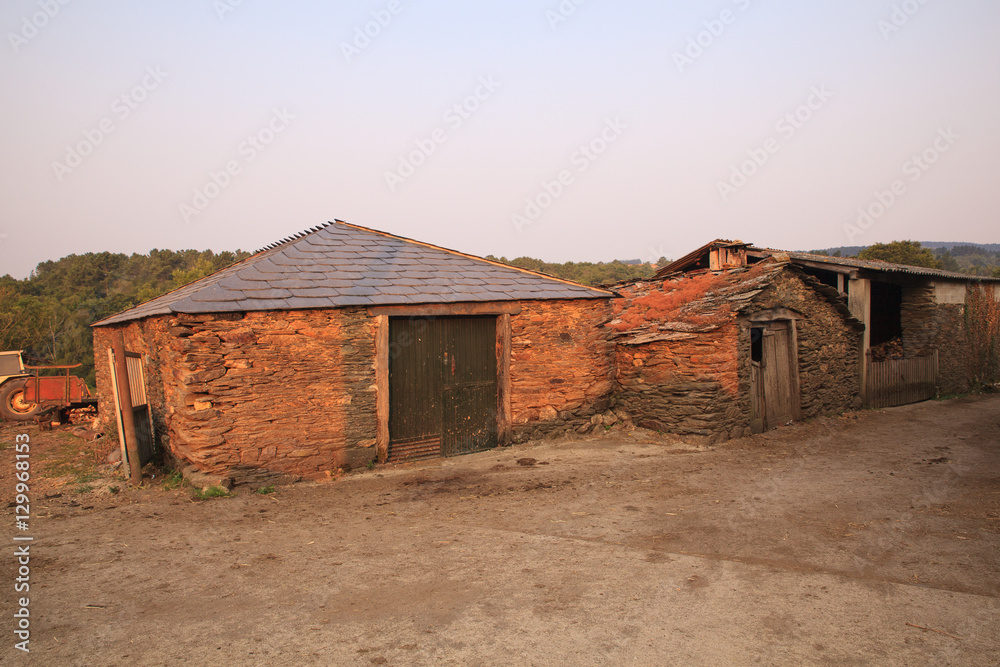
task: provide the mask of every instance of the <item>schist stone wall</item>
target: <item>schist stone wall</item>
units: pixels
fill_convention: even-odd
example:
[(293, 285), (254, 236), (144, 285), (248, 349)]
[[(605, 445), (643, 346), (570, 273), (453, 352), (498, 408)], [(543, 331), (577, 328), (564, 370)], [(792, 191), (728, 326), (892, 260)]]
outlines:
[[(746, 282), (750, 290), (732, 289), (732, 296), (718, 296), (719, 305), (735, 304), (725, 319), (708, 324), (694, 317), (685, 331), (683, 314), (669, 325), (676, 330), (665, 335), (668, 339), (638, 344), (619, 343), (616, 347), (618, 393), (616, 401), (627, 409), (637, 425), (685, 436), (704, 436), (712, 442), (749, 435), (751, 419), (750, 394), (750, 316), (780, 308), (793, 312), (796, 319), (802, 416), (808, 418), (860, 407), (858, 353), (861, 332), (821, 292), (823, 285), (793, 270), (776, 270), (768, 277)], [(626, 312), (634, 295), (649, 289), (648, 283), (622, 290)], [(683, 278), (667, 288), (684, 289)]]
[[(159, 442), (169, 456), (204, 473), (232, 478), (237, 483), (258, 484), (292, 478), (321, 479), (337, 469), (362, 467), (376, 457), (376, 392), (375, 364), (376, 320), (363, 308), (161, 316), (117, 326), (100, 327), (94, 330), (101, 415), (113, 425), (114, 404), (107, 353), (114, 333), (124, 331), (126, 349), (142, 354)], [(607, 299), (523, 302), (521, 313), (511, 317), (511, 403), (514, 434), (520, 438), (560, 432), (587, 422), (592, 415), (606, 409), (613, 380), (613, 358), (603, 327), (610, 315)]]
[[(285, 476), (317, 479), (338, 468), (361, 465), (374, 458), (375, 431), (374, 322), (362, 308), (315, 311), (278, 311), (224, 314), (165, 316), (125, 326), (127, 349), (151, 355), (146, 369), (156, 370), (157, 378), (149, 377), (150, 386), (159, 381), (162, 405), (153, 403), (162, 444), (169, 454), (205, 473), (231, 477), (238, 483), (264, 482)], [(95, 330), (95, 351), (109, 344), (112, 327)], [(112, 400), (109, 382), (100, 383), (101, 414), (113, 414), (104, 404)]]
[(616, 350), (618, 391), (616, 401), (628, 411), (637, 426), (680, 435), (708, 436), (715, 441), (725, 439), (740, 420), (737, 398), (738, 376), (738, 329), (733, 322), (714, 331), (687, 335), (678, 340), (653, 342), (639, 345), (618, 345)]
[(970, 352), (964, 326), (964, 286), (959, 285), (960, 290), (936, 290), (934, 285), (905, 286), (902, 291), (901, 317), (903, 349), (906, 356), (922, 356), (937, 348), (939, 370), (938, 389), (941, 394), (952, 394), (967, 391), (969, 387), (968, 363)]
[[(648, 335), (616, 337), (616, 403), (627, 411), (637, 426), (680, 435), (707, 437), (714, 441), (728, 437), (729, 426), (740, 419), (737, 401), (738, 385), (738, 329), (733, 315), (727, 311), (716, 315), (713, 322), (705, 322), (700, 316), (674, 312), (669, 323), (662, 323), (641, 305), (651, 294), (663, 289), (691, 291), (697, 279), (679, 278), (667, 282), (666, 288), (659, 282), (640, 282), (618, 290), (622, 297), (616, 308), (619, 321), (630, 320), (635, 331), (652, 329)], [(690, 294), (691, 299), (702, 298), (705, 294)], [(651, 337), (660, 339), (641, 343)]]
[(588, 423), (593, 415), (607, 410), (614, 381), (614, 364), (613, 349), (604, 327), (610, 318), (610, 306), (607, 299), (592, 300), (539, 301), (523, 302), (521, 314), (512, 316), (511, 373), (511, 405), (514, 436), (518, 440), (569, 431)]

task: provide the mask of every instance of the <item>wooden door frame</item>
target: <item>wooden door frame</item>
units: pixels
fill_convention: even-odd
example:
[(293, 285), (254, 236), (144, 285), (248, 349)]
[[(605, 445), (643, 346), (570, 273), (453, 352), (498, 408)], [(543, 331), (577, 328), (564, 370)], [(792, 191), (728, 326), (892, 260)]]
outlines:
[(437, 317), (496, 316), (497, 394), (497, 429), (498, 443), (503, 446), (509, 443), (512, 429), (511, 408), (511, 376), (510, 372), (512, 328), (511, 316), (522, 312), (518, 302), (488, 302), (487, 303), (439, 304), (371, 307), (368, 312), (375, 320), (376, 434), (376, 452), (379, 463), (388, 461), (390, 438), (389, 419), (390, 405), (389, 359), (390, 355), (390, 318), (397, 317), (428, 318)]

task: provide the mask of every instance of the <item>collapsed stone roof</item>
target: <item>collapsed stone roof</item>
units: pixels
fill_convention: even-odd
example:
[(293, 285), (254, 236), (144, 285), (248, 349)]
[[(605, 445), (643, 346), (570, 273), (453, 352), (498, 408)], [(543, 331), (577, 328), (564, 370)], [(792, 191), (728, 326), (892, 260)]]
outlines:
[[(752, 266), (694, 273), (675, 274), (666, 280), (678, 286), (699, 276), (712, 275), (726, 278), (725, 284), (696, 296), (678, 308), (670, 321), (649, 321), (638, 327), (614, 330), (619, 320), (614, 320), (607, 325), (615, 332), (611, 335), (618, 344), (639, 345), (653, 342), (686, 340), (721, 328), (726, 322), (718, 321), (718, 314), (728, 312), (734, 317), (744, 313), (781, 273), (786, 272), (794, 275), (833, 306), (849, 325), (858, 330), (864, 330), (864, 324), (853, 316), (838, 291), (803, 272), (799, 267), (789, 262), (769, 258)], [(671, 291), (661, 287), (663, 281), (634, 282), (631, 287), (636, 296), (643, 296), (657, 290)]]
[(526, 300), (584, 299), (611, 298), (610, 292), (371, 229), (336, 221), (278, 242), (233, 265), (145, 303), (93, 324), (103, 326), (171, 313), (236, 312), (364, 306)]

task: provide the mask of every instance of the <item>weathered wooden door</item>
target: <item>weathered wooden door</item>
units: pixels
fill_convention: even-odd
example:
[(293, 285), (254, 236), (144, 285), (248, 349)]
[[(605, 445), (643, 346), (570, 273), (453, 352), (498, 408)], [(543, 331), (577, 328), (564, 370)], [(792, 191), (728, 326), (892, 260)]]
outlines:
[(797, 419), (800, 411), (800, 401), (797, 377), (797, 354), (790, 320), (766, 323), (754, 328), (751, 333), (752, 349), (751, 399), (752, 413), (752, 427), (754, 431), (768, 430)]
[(129, 463), (122, 417), (122, 407), (120, 398), (121, 386), (127, 380), (130, 390), (135, 431), (141, 467), (151, 461), (155, 454), (155, 432), (153, 426), (151, 407), (148, 403), (142, 358), (138, 353), (126, 352), (127, 378), (119, 378), (115, 368), (114, 352), (108, 348), (109, 359), (116, 411), (116, 416), (120, 438), (122, 461), (127, 465)]
[(496, 317), (451, 317), (447, 318), (394, 318), (390, 320), (389, 390), (390, 398), (389, 427), (389, 460), (395, 461), (462, 454), (495, 447), (497, 443), (497, 400)]

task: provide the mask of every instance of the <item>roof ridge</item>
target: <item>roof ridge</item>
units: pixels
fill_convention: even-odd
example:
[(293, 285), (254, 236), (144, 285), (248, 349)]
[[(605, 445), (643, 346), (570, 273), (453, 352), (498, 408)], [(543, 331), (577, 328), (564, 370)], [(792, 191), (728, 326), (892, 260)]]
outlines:
[(292, 242), (299, 240), (330, 226), (333, 222), (328, 221), (324, 224), (309, 228), (300, 232), (295, 233), (283, 239), (268, 244), (254, 252), (251, 256), (252, 257), (260, 253), (280, 247)]

